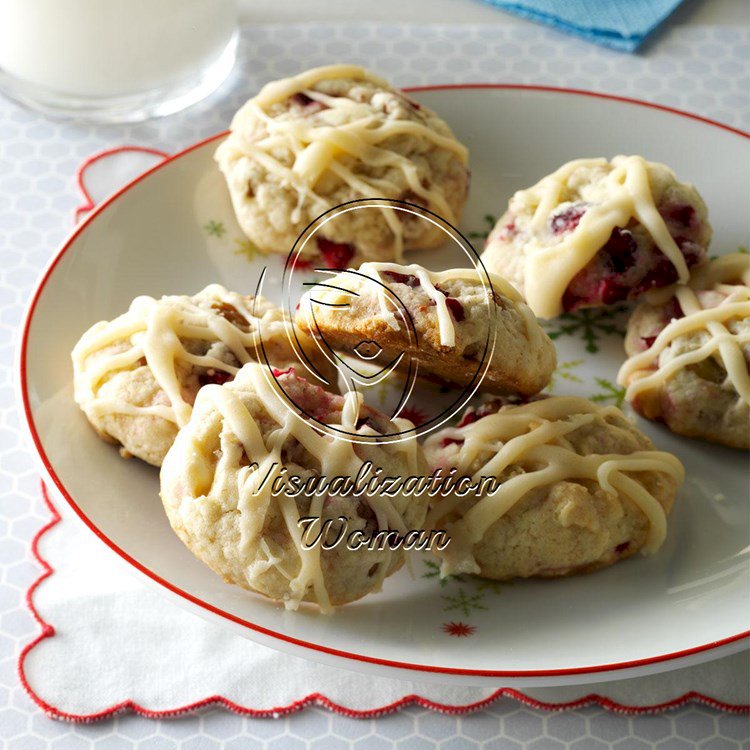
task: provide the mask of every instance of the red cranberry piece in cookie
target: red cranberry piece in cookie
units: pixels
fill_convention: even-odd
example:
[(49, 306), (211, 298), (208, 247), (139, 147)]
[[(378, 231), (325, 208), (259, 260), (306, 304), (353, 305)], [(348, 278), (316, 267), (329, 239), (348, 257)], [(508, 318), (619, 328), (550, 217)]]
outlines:
[(634, 294), (639, 294), (655, 287), (659, 288), (670, 285), (678, 280), (678, 273), (673, 263), (659, 251), (657, 251), (660, 257), (655, 267), (646, 274), (638, 285), (634, 289)]
[(297, 92), (289, 98), (296, 104), (303, 107), (308, 106), (315, 101), (307, 95), (302, 92)]
[(222, 385), (227, 382), (233, 380), (234, 376), (230, 373), (221, 370), (217, 370), (213, 368), (209, 368), (197, 376), (201, 387), (210, 384)]
[(328, 108), (327, 105), (313, 99), (304, 93), (302, 92), (298, 92), (289, 97), (289, 99), (304, 115), (311, 115)]
[(627, 298), (629, 291), (627, 287), (622, 285), (613, 277), (604, 279), (600, 282), (599, 289), (599, 297), (604, 305), (609, 305), (614, 304)]
[[(574, 311), (581, 307), (599, 303), (609, 305), (633, 298), (651, 289), (664, 287), (678, 281), (678, 271), (673, 262), (656, 247), (652, 240), (643, 238), (642, 234), (634, 234), (631, 229), (616, 227), (605, 244), (587, 266), (574, 276), (563, 296), (563, 307), (566, 312)], [(660, 207), (660, 211), (688, 267), (700, 264), (705, 258), (705, 247), (693, 238), (700, 234), (701, 226), (694, 207), (680, 203)]]
[(574, 204), (551, 216), (550, 219), (550, 229), (554, 235), (558, 235), (571, 232), (577, 227), (586, 210), (585, 204)]
[(583, 279), (584, 273), (582, 270), (574, 278), (563, 294), (562, 301), (562, 305), (564, 312), (573, 312), (588, 301), (595, 301), (599, 295), (598, 289), (591, 288), (589, 292), (582, 291), (588, 286)]
[(675, 242), (680, 249), (685, 259), (688, 266), (696, 265), (700, 263), (705, 259), (706, 251), (705, 247), (687, 238), (681, 237), (675, 237)]
[(499, 399), (496, 399), (482, 404), (476, 407), (470, 407), (466, 411), (457, 425), (458, 429), (474, 423), (484, 417), (497, 412), (503, 404)]
[(481, 417), (478, 413), (478, 409), (469, 408), (464, 414), (456, 426), (459, 428), (461, 428), (477, 421)]
[(337, 243), (322, 237), (317, 237), (317, 245), (325, 264), (327, 268), (336, 269), (347, 267), (355, 254), (355, 250), (354, 246), (348, 243)]
[[(501, 240), (509, 240), (517, 234), (517, 227), (515, 221), (515, 217), (510, 216), (500, 229), (498, 235)], [(488, 237), (487, 242), (491, 239)]]
[(462, 322), (465, 318), (465, 312), (463, 307), (460, 302), (456, 299), (451, 297), (447, 297), (446, 304), (448, 308), (457, 322)]
[(676, 297), (672, 297), (666, 306), (665, 312), (667, 316), (667, 323), (673, 319), (680, 319), (685, 315), (679, 301)]
[(420, 282), (417, 276), (409, 274), (404, 274), (392, 271), (384, 271), (382, 275), (388, 280), (394, 283), (400, 283), (412, 288), (416, 288), (420, 286)]
[(669, 223), (686, 228), (696, 228), (697, 224), (697, 217), (694, 207), (688, 204), (673, 204), (661, 208), (660, 212), (663, 218)]
[(434, 287), (446, 297), (446, 305), (454, 318), (457, 322), (462, 322), (465, 318), (465, 311), (462, 304), (455, 298), (451, 297), (449, 293), (442, 289), (437, 285)]
[[(643, 291), (653, 287), (661, 287), (676, 282), (678, 278), (677, 270), (668, 258), (659, 252), (660, 259), (655, 269), (650, 272), (642, 282)], [(706, 248), (687, 237), (673, 235), (673, 238), (684, 258), (688, 268), (699, 265), (706, 259)]]
[(684, 317), (684, 313), (678, 300), (676, 297), (672, 297), (665, 305), (662, 311), (661, 318), (662, 322), (660, 326), (652, 330), (652, 334), (640, 337), (643, 350), (650, 348), (652, 346), (659, 334), (672, 320)]
[[(633, 291), (633, 295), (637, 295), (647, 291), (653, 288), (662, 288), (678, 281), (678, 274), (677, 270), (670, 260), (662, 256), (655, 267), (645, 275), (639, 284), (634, 287)], [(688, 262), (688, 268), (695, 264)]]
[(564, 293), (562, 302), (565, 312), (573, 311), (584, 305), (599, 302), (608, 305), (627, 299), (631, 291), (630, 287), (623, 283), (623, 278), (637, 262), (638, 245), (630, 230), (615, 227), (608, 240), (588, 266), (581, 270), (573, 279)]
[(606, 262), (613, 271), (618, 274), (624, 274), (634, 264), (637, 245), (635, 239), (630, 231), (616, 227), (612, 232), (609, 239), (600, 252), (606, 256)]
[(444, 448), (452, 444), (460, 445), (464, 443), (464, 439), (452, 438), (443, 438), (440, 443), (440, 447)]
[(524, 399), (522, 396), (515, 396), (498, 397), (485, 402), (475, 407), (469, 407), (466, 411), (457, 425), (458, 428), (464, 427), (477, 421), (487, 416), (497, 413), (503, 406), (527, 403), (532, 399)]
[(677, 297), (672, 297), (665, 305), (662, 312), (662, 324), (654, 333), (654, 335), (642, 336), (641, 339), (647, 349), (653, 344), (661, 330), (669, 324), (673, 320), (679, 319), (684, 317), (684, 313)]

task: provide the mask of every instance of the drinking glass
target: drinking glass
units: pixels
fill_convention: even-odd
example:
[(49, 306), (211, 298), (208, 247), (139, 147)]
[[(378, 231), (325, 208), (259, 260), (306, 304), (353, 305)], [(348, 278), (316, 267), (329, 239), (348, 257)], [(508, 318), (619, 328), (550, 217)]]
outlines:
[(222, 83), (234, 65), (237, 43), (237, 0), (0, 0), (0, 92), (29, 107), (51, 115), (70, 116), (97, 122), (132, 122), (176, 112), (206, 97)]

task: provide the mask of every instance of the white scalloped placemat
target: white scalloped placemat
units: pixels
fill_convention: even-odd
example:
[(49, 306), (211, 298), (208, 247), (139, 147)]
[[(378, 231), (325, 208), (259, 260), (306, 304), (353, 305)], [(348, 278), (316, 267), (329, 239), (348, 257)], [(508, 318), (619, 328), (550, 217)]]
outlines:
[(619, 712), (652, 713), (693, 701), (731, 712), (740, 712), (750, 706), (750, 661), (746, 652), (697, 666), (636, 679), (558, 688), (478, 688), (404, 681), (330, 667), (261, 646), (171, 605), (165, 604), (161, 595), (145, 588), (120, 562), (103, 553), (102, 546), (59, 500), (50, 509), (63, 517), (37, 538), (36, 555), (51, 572), (29, 597), (42, 629), (42, 637), (23, 655), (21, 676), (32, 697), (51, 717), (82, 721), (106, 717), (127, 704), (144, 714), (179, 714), (214, 700), (243, 713), (266, 716), (283, 714), (308, 703), (318, 703), (345, 715), (369, 716), (392, 712), (410, 701), (446, 713), (465, 712), (506, 697), (535, 708), (555, 709), (594, 704)]

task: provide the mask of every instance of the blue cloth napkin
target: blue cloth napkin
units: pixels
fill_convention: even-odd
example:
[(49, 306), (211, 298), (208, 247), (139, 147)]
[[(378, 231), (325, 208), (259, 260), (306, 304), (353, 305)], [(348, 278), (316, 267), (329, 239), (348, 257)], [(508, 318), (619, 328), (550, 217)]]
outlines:
[(546, 24), (596, 43), (619, 50), (631, 52), (636, 50), (651, 32), (655, 30), (684, 0), (515, 0), (485, 0), (494, 6), (523, 17)]

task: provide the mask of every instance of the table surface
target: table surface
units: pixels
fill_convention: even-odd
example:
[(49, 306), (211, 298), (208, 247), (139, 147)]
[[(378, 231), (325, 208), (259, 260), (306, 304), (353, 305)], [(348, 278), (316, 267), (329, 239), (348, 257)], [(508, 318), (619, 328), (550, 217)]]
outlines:
[[(694, 705), (656, 716), (623, 717), (594, 707), (554, 714), (524, 708), (506, 699), (476, 714), (452, 718), (414, 707), (379, 719), (354, 720), (314, 707), (276, 721), (252, 719), (216, 709), (178, 719), (155, 721), (127, 714), (95, 725), (71, 725), (50, 720), (27, 698), (16, 677), (17, 652), (38, 630), (24, 604), (25, 591), (40, 573), (29, 552), (30, 539), (48, 517), (39, 497), (37, 473), (14, 406), (12, 364), (22, 312), (35, 278), (71, 225), (73, 208), (80, 202), (73, 178), (80, 161), (97, 150), (128, 143), (174, 151), (223, 128), (238, 105), (264, 81), (333, 59), (349, 59), (366, 64), (401, 85), (484, 80), (572, 86), (649, 99), (693, 111), (748, 130), (750, 123), (749, 77), (750, 5), (742, 0), (688, 1), (638, 56), (611, 52), (509, 16), (473, 0), (379, 0), (377, 4), (339, 1), (317, 3), (242, 0), (243, 30), (240, 65), (229, 81), (209, 100), (171, 118), (132, 126), (102, 127), (49, 121), (0, 98), (0, 379), (0, 478), (5, 489), (0, 513), (0, 748), (25, 750), (50, 746), (60, 750), (79, 748), (264, 748), (325, 750), (350, 747), (365, 750), (394, 746), (416, 750), (437, 746), (450, 750), (479, 747), (553, 749), (615, 747), (619, 750), (750, 747), (750, 728), (747, 716), (732, 716)], [(443, 66), (435, 44), (447, 42), (453, 47), (450, 65)], [(393, 40), (406, 41), (414, 64), (406, 65)], [(296, 25), (302, 16), (316, 25)]]

